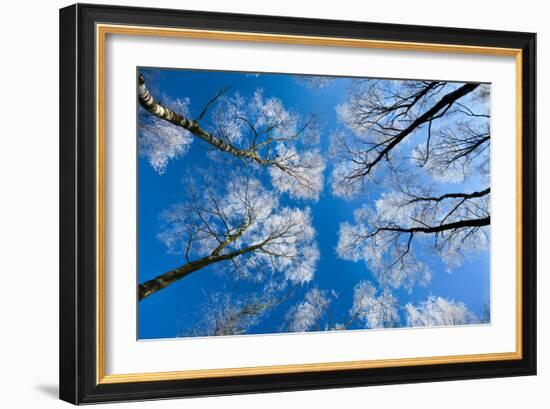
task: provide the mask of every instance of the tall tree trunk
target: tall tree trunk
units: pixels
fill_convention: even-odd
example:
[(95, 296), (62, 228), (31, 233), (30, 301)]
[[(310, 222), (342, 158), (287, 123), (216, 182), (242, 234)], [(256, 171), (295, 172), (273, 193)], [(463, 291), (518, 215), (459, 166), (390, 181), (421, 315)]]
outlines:
[(479, 84), (467, 83), (442, 97), (442, 98), (429, 109), (417, 118), (406, 128), (401, 131), (391, 138), (391, 142), (382, 150), (377, 155), (373, 160), (365, 165), (365, 169), (361, 172), (360, 176), (365, 176), (370, 173), (373, 167), (385, 157), (389, 154), (390, 151), (404, 139), (421, 125), (432, 120), (443, 112), (447, 110), (458, 100), (478, 88)]
[(196, 271), (213, 263), (208, 261), (208, 257), (192, 262), (186, 264), (173, 270), (169, 271), (139, 285), (139, 289), (138, 293), (140, 301), (145, 298), (166, 287), (178, 280)]
[(255, 150), (250, 150), (240, 149), (216, 137), (204, 129), (195, 121), (185, 117), (171, 110), (164, 105), (154, 99), (147, 87), (143, 76), (140, 74), (138, 79), (139, 85), (138, 89), (139, 97), (139, 101), (142, 107), (152, 114), (177, 126), (184, 128), (199, 138), (220, 150), (227, 152), (238, 157), (251, 159), (261, 164), (271, 164), (270, 161), (259, 158)]
[(194, 272), (213, 264), (223, 261), (232, 259), (243, 254), (255, 251), (265, 245), (268, 240), (265, 240), (264, 242), (231, 252), (226, 254), (218, 255), (211, 255), (185, 264), (177, 268), (162, 274), (154, 278), (139, 285), (138, 293), (139, 301), (149, 296)]

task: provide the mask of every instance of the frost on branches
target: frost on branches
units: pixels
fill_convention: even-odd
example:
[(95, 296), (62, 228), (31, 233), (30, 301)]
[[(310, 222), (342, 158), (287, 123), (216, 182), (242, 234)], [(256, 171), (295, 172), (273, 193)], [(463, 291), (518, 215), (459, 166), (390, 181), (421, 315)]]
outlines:
[[(156, 126), (154, 130), (156, 139), (152, 138), (151, 129), (143, 134), (144, 151), (154, 169), (160, 173), (164, 171), (169, 160), (181, 157), (186, 151), (185, 147), (190, 143), (190, 135), (205, 142), (210, 149), (223, 153), (237, 165), (247, 164), (268, 168), (275, 188), (295, 198), (317, 200), (323, 187), (324, 160), (315, 146), (319, 144), (319, 123), (314, 115), (303, 117), (285, 107), (280, 99), (273, 96), (266, 97), (261, 89), (256, 90), (251, 96), (244, 96), (237, 92), (230, 94), (229, 88), (223, 89), (206, 104), (195, 118), (191, 118), (188, 107), (190, 103), (187, 99), (185, 105), (175, 106), (156, 99), (147, 88), (144, 77), (140, 74), (138, 91), (140, 104), (156, 120), (154, 124), (165, 121), (165, 126)], [(184, 139), (176, 137), (174, 127), (181, 128)]]
[(382, 192), (375, 201), (368, 201), (355, 211), (354, 220), (341, 223), (336, 254), (341, 258), (354, 261), (363, 261), (384, 288), (404, 287), (410, 290), (417, 284), (424, 285), (431, 281), (432, 271), (429, 260), (434, 253), (451, 269), (489, 246), (490, 204), (489, 171), (490, 120), (489, 97), (489, 86), (482, 84), (459, 84), (436, 81), (418, 81), (356, 80), (350, 87), (346, 101), (337, 108), (340, 119), (348, 131), (336, 133), (332, 139), (331, 154), (335, 162), (330, 179), (333, 195), (347, 200), (368, 195), (369, 187), (375, 187)]
[(276, 290), (268, 285), (261, 293), (242, 296), (238, 296), (226, 291), (210, 294), (201, 309), (202, 318), (198, 323), (194, 323), (189, 329), (184, 326), (179, 336), (215, 336), (242, 335), (248, 333), (250, 329), (261, 322), (262, 318), (269, 315), (270, 311), (280, 303), (285, 297), (281, 292)]
[(295, 79), (297, 83), (306, 87), (313, 90), (317, 90), (325, 88), (329, 86), (333, 82), (333, 78), (327, 76), (305, 75), (295, 75)]
[(325, 291), (314, 288), (308, 291), (305, 295), (304, 300), (292, 307), (287, 313), (285, 319), (285, 329), (290, 332), (302, 332), (314, 330), (322, 330), (321, 323), (323, 316), (330, 304), (330, 295)]
[[(333, 193), (344, 198), (360, 193), (365, 182), (385, 180), (387, 172), (408, 174), (411, 167), (424, 169), (437, 179), (458, 181), (468, 177), (473, 170), (488, 173), (490, 133), (489, 85), (467, 83), (463, 85), (439, 81), (379, 80), (355, 80), (349, 88), (346, 101), (337, 107), (339, 119), (347, 130), (333, 137), (331, 150), (336, 166), (331, 177)], [(342, 190), (340, 184), (347, 185), (347, 189)]]
[(379, 292), (376, 287), (367, 281), (361, 281), (354, 288), (352, 306), (349, 311), (349, 316), (342, 316), (340, 322), (335, 322), (334, 317), (329, 310), (331, 302), (338, 297), (337, 292), (312, 288), (306, 293), (304, 300), (291, 307), (286, 315), (284, 328), (288, 331), (293, 332), (345, 330), (352, 327), (359, 328), (386, 328), (397, 327), (400, 322), (399, 310), (400, 306), (396, 297), (392, 295), (390, 291), (386, 290)]
[(427, 192), (418, 194), (399, 192), (386, 193), (371, 207), (365, 205), (354, 212), (354, 223), (343, 223), (340, 227), (337, 253), (341, 258), (356, 261), (363, 260), (383, 286), (397, 288), (403, 286), (410, 290), (416, 284), (426, 285), (431, 279), (431, 271), (424, 258), (419, 257), (419, 253), (435, 252), (450, 268), (460, 265), (464, 260), (489, 246), (489, 190), (455, 195), (431, 195)]
[[(147, 159), (149, 163), (158, 174), (164, 174), (170, 160), (178, 159), (184, 156), (187, 152), (193, 140), (191, 133), (187, 130), (162, 120), (162, 119), (149, 115), (144, 111), (140, 109), (140, 116), (138, 146), (139, 154)], [(171, 101), (170, 99), (166, 98), (168, 105), (173, 109), (183, 113), (183, 115), (188, 115), (189, 99)]]
[(431, 296), (416, 306), (410, 303), (405, 306), (407, 326), (416, 327), (447, 326), (471, 324), (479, 323), (478, 318), (470, 312), (464, 303), (458, 302), (440, 297)]
[(139, 286), (141, 299), (167, 286), (189, 274), (215, 264), (219, 267), (218, 271), (227, 271), (237, 278), (259, 281), (276, 276), (293, 283), (304, 284), (313, 278), (319, 254), (309, 208), (302, 209), (280, 206), (277, 195), (263, 188), (258, 179), (242, 174), (232, 174), (226, 183), (205, 173), (198, 184), (192, 176), (184, 180), (184, 190), (188, 199), (182, 203), (173, 205), (162, 214), (166, 226), (158, 237), (171, 251), (183, 256), (187, 263)]
[(386, 290), (382, 291), (381, 294), (377, 294), (377, 290), (372, 284), (367, 281), (362, 281), (354, 287), (353, 305), (350, 311), (350, 315), (353, 320), (357, 319), (362, 322), (365, 328), (389, 328), (399, 326), (400, 319), (398, 310), (399, 306), (397, 298), (392, 295), (390, 291)]

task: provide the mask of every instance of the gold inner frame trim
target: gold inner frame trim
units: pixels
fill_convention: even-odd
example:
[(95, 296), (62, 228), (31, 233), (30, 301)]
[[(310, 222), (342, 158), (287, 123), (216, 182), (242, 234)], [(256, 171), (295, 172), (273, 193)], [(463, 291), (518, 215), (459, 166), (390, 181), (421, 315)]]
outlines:
[[(96, 173), (96, 224), (96, 266), (96, 384), (108, 384), (170, 380), (199, 379), (218, 377), (315, 372), (356, 369), (379, 368), (459, 363), (517, 360), (522, 358), (522, 175), (522, 49), (458, 45), (356, 39), (315, 36), (301, 36), (244, 32), (104, 24), (96, 24)], [(105, 184), (105, 42), (108, 34), (233, 41), (363, 48), (409, 51), (477, 54), (515, 57), (516, 73), (516, 270), (516, 347), (514, 352), (371, 360), (249, 367), (124, 374), (105, 374)]]

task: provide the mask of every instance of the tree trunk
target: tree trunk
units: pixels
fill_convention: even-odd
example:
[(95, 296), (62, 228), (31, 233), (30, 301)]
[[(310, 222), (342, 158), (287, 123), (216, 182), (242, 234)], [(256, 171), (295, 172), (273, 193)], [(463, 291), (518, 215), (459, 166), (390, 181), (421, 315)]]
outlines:
[(240, 149), (216, 137), (209, 132), (205, 130), (195, 121), (185, 117), (171, 110), (159, 102), (155, 100), (146, 86), (143, 75), (139, 75), (139, 85), (138, 89), (139, 97), (139, 101), (142, 107), (155, 116), (187, 130), (199, 138), (220, 150), (227, 152), (235, 156), (240, 157), (248, 158), (262, 164), (267, 164), (267, 161), (261, 159), (254, 150), (246, 150)]
[(205, 257), (205, 258), (195, 261), (186, 264), (173, 270), (169, 271), (139, 285), (139, 289), (138, 293), (139, 297), (139, 301), (170, 285), (176, 281), (190, 274), (215, 262), (216, 261), (208, 261), (209, 257)]
[(255, 251), (265, 245), (268, 240), (265, 240), (264, 242), (241, 249), (237, 250), (233, 252), (221, 255), (212, 255), (204, 257), (198, 260), (192, 261), (182, 266), (162, 274), (154, 278), (139, 285), (138, 293), (139, 301), (172, 284), (182, 278), (196, 271), (208, 266), (222, 261), (229, 260), (243, 254)]
[(366, 164), (366, 169), (362, 172), (361, 176), (366, 176), (378, 162), (388, 155), (390, 151), (404, 139), (421, 125), (432, 120), (440, 111), (448, 109), (452, 105), (459, 99), (475, 90), (480, 84), (467, 83), (444, 96), (428, 110), (417, 118), (407, 127), (391, 138), (391, 142), (382, 150), (378, 154), (372, 161)]

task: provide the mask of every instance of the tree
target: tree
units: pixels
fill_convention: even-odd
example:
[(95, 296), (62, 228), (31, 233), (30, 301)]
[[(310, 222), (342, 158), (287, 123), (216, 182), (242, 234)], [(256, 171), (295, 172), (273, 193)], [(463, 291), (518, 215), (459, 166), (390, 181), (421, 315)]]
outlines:
[[(162, 172), (169, 160), (183, 155), (191, 141), (190, 135), (201, 140), (218, 153), (223, 153), (243, 164), (252, 165), (268, 168), (272, 183), (279, 191), (288, 193), (291, 197), (305, 199), (317, 199), (323, 187), (323, 175), (325, 163), (316, 146), (319, 141), (319, 126), (317, 118), (313, 115), (303, 118), (285, 108), (280, 100), (274, 97), (266, 98), (261, 90), (257, 90), (251, 98), (246, 98), (237, 93), (228, 96), (228, 89), (222, 89), (205, 105), (196, 118), (191, 119), (188, 107), (190, 103), (187, 98), (184, 103), (173, 104), (160, 102), (147, 87), (144, 76), (140, 74), (138, 80), (138, 97), (141, 107), (155, 118), (152, 126), (145, 127), (140, 138), (140, 145), (154, 168)], [(159, 128), (158, 120), (164, 121), (167, 125)], [(174, 131), (174, 126), (182, 131), (181, 136)], [(151, 129), (155, 130), (155, 138), (152, 138)]]
[(295, 75), (295, 79), (297, 83), (306, 87), (313, 90), (318, 90), (324, 88), (328, 86), (333, 82), (333, 78), (327, 76), (305, 75)]
[(285, 317), (284, 329), (289, 332), (303, 332), (313, 330), (321, 330), (322, 328), (321, 323), (324, 315), (330, 305), (331, 299), (328, 292), (317, 288), (311, 288), (305, 295), (303, 300), (290, 308)]
[[(188, 131), (171, 123), (149, 114), (145, 115), (139, 114), (139, 132), (138, 147), (139, 155), (146, 158), (155, 171), (161, 175), (165, 173), (168, 164), (170, 160), (178, 159), (186, 154), (193, 140), (192, 134)], [(175, 100), (167, 98), (166, 103), (172, 109), (185, 115), (189, 115), (189, 107), (190, 101), (187, 99), (179, 100)]]
[[(439, 81), (413, 81), (357, 80), (351, 86), (346, 102), (337, 108), (341, 120), (349, 131), (334, 136), (331, 150), (336, 163), (331, 176), (332, 191), (337, 196), (350, 200), (365, 191), (366, 183), (375, 183), (382, 192), (373, 205), (364, 205), (354, 212), (354, 223), (346, 222), (341, 224), (337, 252), (340, 257), (355, 261), (364, 260), (382, 286), (397, 288), (403, 286), (411, 290), (414, 285), (429, 283), (432, 274), (425, 255), (435, 252), (450, 268), (458, 265), (471, 254), (487, 248), (489, 242), (490, 206), (489, 170), (490, 117), (488, 102), (488, 86), (480, 84), (456, 84)], [(449, 190), (457, 182), (462, 182), (462, 189)]]
[(440, 297), (431, 296), (417, 306), (410, 303), (405, 306), (407, 325), (412, 327), (443, 326), (448, 326), (472, 324), (478, 323), (479, 321), (474, 314), (470, 312), (464, 303), (458, 302)]
[(398, 301), (389, 290), (385, 290), (378, 294), (377, 288), (367, 281), (362, 281), (355, 286), (354, 291), (353, 305), (350, 311), (350, 321), (347, 327), (355, 320), (362, 322), (365, 328), (389, 328), (398, 326), (400, 320), (398, 310)]
[(362, 280), (354, 288), (353, 303), (348, 317), (343, 317), (342, 322), (335, 322), (330, 311), (330, 305), (333, 299), (337, 298), (338, 294), (334, 291), (321, 290), (317, 288), (310, 289), (304, 296), (304, 300), (291, 307), (285, 317), (284, 330), (292, 332), (302, 332), (314, 330), (321, 331), (342, 330), (349, 329), (354, 323), (363, 328), (381, 328), (396, 327), (400, 321), (398, 300), (387, 290), (380, 292), (370, 282)]
[(293, 289), (287, 290), (269, 283), (258, 293), (254, 293), (243, 296), (235, 295), (227, 291), (211, 293), (202, 308), (202, 317), (199, 322), (181, 332), (180, 336), (199, 336), (240, 335), (248, 333), (250, 328), (260, 323), (262, 319), (268, 315), (270, 311), (288, 298), (292, 293)]
[(170, 251), (184, 255), (184, 264), (139, 285), (139, 300), (147, 297), (192, 273), (213, 265), (220, 271), (229, 271), (233, 276), (258, 282), (277, 274), (277, 281), (288, 281), (292, 283), (306, 283), (312, 279), (319, 254), (309, 208), (302, 209), (279, 206), (278, 197), (261, 186), (259, 180), (245, 174), (232, 174), (226, 184), (220, 178), (205, 173), (198, 184), (192, 176), (184, 181), (187, 200), (168, 209), (163, 215), (165, 227), (158, 237)]
[[(337, 107), (339, 118), (350, 132), (335, 134), (332, 152), (337, 164), (332, 175), (332, 189), (336, 195), (348, 198), (359, 194), (366, 178), (374, 179), (375, 170), (383, 166), (390, 171), (407, 170), (406, 164), (412, 161), (416, 166), (430, 169), (433, 175), (457, 180), (467, 166), (488, 164), (487, 150), (490, 138), (489, 127), (488, 86), (480, 84), (457, 84), (439, 81), (395, 80), (355, 80), (350, 88), (346, 102)], [(401, 148), (409, 140), (417, 140), (417, 146), (404, 154)]]
[(374, 208), (365, 205), (354, 212), (355, 223), (341, 223), (336, 254), (343, 258), (355, 261), (364, 260), (381, 285), (397, 288), (403, 286), (410, 289), (417, 283), (426, 284), (431, 280), (431, 269), (415, 250), (420, 249), (423, 253), (434, 252), (450, 267), (458, 266), (465, 258), (488, 247), (489, 243), (489, 233), (486, 228), (490, 223), (490, 213), (489, 189), (474, 192), (455, 194), (432, 195), (425, 190), (424, 194), (394, 191), (384, 194), (376, 202)]

